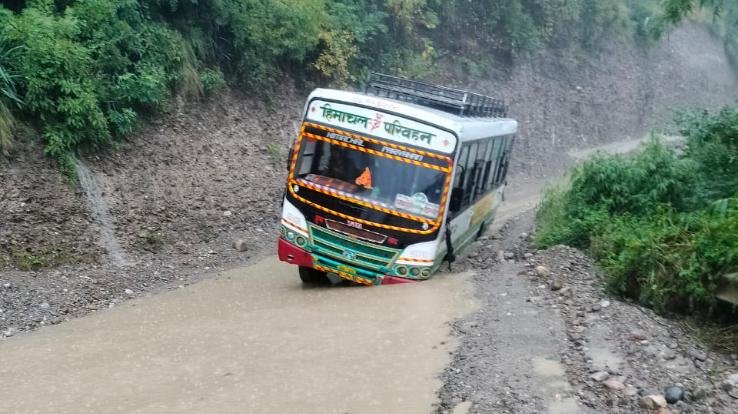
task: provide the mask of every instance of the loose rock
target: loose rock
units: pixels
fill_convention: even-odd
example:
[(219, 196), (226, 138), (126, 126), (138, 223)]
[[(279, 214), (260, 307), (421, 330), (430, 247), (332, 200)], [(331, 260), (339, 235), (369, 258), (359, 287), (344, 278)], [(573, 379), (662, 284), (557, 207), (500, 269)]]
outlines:
[(689, 353), (689, 355), (694, 359), (703, 362), (707, 359), (707, 357), (705, 353), (698, 350), (694, 350)]
[(598, 371), (591, 375), (590, 378), (598, 382), (602, 382), (609, 378), (610, 376), (609, 372), (603, 371)]
[(238, 239), (233, 241), (232, 246), (236, 251), (241, 252), (245, 252), (248, 248), (246, 241), (242, 239)]
[(553, 278), (550, 283), (550, 290), (555, 291), (559, 291), (562, 289), (563, 285), (563, 284), (560, 279), (556, 278)]
[(683, 388), (676, 386), (672, 386), (665, 389), (664, 393), (664, 397), (668, 404), (675, 404), (679, 401), (684, 400), (685, 392)]
[(610, 378), (604, 381), (603, 380), (603, 385), (607, 387), (608, 389), (616, 391), (620, 391), (625, 389), (625, 385), (622, 382), (615, 378)]
[(637, 330), (633, 330), (635, 331), (631, 331), (629, 335), (629, 339), (636, 342), (642, 341), (647, 339), (647, 336), (645, 332)]
[(738, 388), (738, 373), (733, 374), (729, 375), (726, 381), (728, 383), (734, 387)]
[(545, 277), (549, 275), (550, 274), (550, 270), (547, 267), (540, 265), (535, 268), (535, 270), (536, 274), (540, 277)]
[(667, 406), (667, 402), (664, 396), (660, 395), (648, 395), (643, 397), (639, 400), (639, 404), (642, 408), (650, 410), (655, 410), (659, 408), (665, 407)]

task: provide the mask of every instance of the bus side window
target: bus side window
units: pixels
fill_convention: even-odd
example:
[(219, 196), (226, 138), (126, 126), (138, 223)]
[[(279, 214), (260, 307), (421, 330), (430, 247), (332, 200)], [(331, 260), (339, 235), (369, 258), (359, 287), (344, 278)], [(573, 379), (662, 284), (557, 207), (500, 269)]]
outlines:
[(485, 162), (484, 167), (484, 172), (480, 182), (481, 190), (481, 194), (485, 193), (492, 188), (490, 180), (490, 176), (494, 167), (493, 154), (494, 154), (495, 138), (487, 138), (487, 150), (484, 158)]
[(493, 137), (491, 146), (492, 148), (490, 152), (490, 170), (486, 180), (488, 189), (496, 189), (496, 183), (497, 171), (499, 167), (500, 148), (502, 139), (502, 137)]
[(464, 145), (461, 150), (461, 153), (456, 164), (456, 168), (450, 200), (450, 216), (454, 215), (462, 210), (463, 189), (463, 185), (465, 178), (468, 174), (466, 170), (466, 162), (469, 152), (469, 145)]
[(501, 185), (505, 178), (507, 170), (507, 166), (509, 162), (509, 156), (512, 143), (512, 136), (509, 135), (502, 138), (500, 148), (500, 154), (498, 158), (498, 164), (496, 170), (494, 183), (497, 186)]
[(462, 209), (472, 204), (474, 192), (474, 183), (476, 176), (477, 167), (476, 165), (478, 146), (477, 142), (470, 144), (468, 158), (465, 167), (466, 171), (464, 179), (464, 192), (462, 204)]
[(503, 158), (501, 163), (502, 165), (498, 179), (500, 184), (501, 184), (505, 181), (507, 174), (510, 161), (510, 156), (512, 152), (512, 149), (514, 141), (514, 135), (507, 135), (505, 142), (505, 150)]
[(479, 142), (479, 146), (475, 168), (476, 168), (475, 179), (475, 186), (473, 200), (474, 201), (478, 200), (485, 192), (485, 181), (484, 179), (486, 166), (487, 166), (486, 160), (489, 144), (487, 138)]

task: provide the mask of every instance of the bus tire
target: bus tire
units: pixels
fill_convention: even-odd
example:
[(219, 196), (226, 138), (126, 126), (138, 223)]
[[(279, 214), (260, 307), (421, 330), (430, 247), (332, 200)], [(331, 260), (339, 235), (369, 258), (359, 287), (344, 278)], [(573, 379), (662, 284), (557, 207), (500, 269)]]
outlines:
[(323, 284), (329, 281), (325, 272), (321, 271), (308, 267), (303, 266), (299, 266), (299, 275), (302, 282), (306, 284)]

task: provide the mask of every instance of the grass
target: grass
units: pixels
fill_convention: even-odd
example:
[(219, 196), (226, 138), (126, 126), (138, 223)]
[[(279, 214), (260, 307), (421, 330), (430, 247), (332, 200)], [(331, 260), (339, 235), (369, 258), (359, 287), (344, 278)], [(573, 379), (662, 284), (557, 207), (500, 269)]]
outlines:
[(688, 321), (683, 325), (692, 335), (715, 351), (727, 354), (738, 354), (738, 324), (726, 325), (713, 324), (695, 321)]
[(34, 271), (47, 268), (52, 268), (64, 265), (86, 263), (92, 262), (96, 259), (92, 256), (88, 257), (81, 256), (74, 253), (63, 247), (46, 247), (35, 250), (16, 250), (4, 255), (4, 257), (0, 256), (0, 262), (4, 262), (15, 268), (24, 271)]
[(154, 253), (160, 251), (166, 243), (166, 239), (162, 233), (153, 231), (144, 231), (139, 234), (139, 246), (143, 249)]
[(15, 128), (15, 120), (10, 111), (0, 99), (0, 155), (8, 156), (14, 145), (13, 136), (13, 132)]

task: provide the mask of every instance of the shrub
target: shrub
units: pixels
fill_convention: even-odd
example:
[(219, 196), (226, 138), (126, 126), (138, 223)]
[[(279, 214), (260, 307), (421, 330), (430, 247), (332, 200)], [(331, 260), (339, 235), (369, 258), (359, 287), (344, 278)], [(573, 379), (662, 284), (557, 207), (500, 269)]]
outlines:
[(46, 153), (58, 160), (64, 170), (73, 171), (68, 154), (81, 146), (98, 146), (108, 144), (113, 137), (132, 133), (139, 113), (161, 110), (166, 104), (172, 87), (180, 78), (182, 61), (181, 38), (162, 25), (148, 21), (137, 1), (94, 0), (73, 2), (59, 13), (53, 1), (40, 0), (30, 3), (18, 15), (5, 15), (0, 34), (14, 49), (12, 59), (8, 59), (7, 65), (17, 76), (18, 95), (24, 100), (24, 108), (38, 123), (44, 139)]
[(688, 139), (687, 151), (681, 156), (655, 142), (650, 143), (641, 153), (631, 157), (601, 155), (575, 168), (564, 186), (547, 189), (537, 214), (538, 230), (535, 240), (542, 248), (557, 244), (566, 244), (587, 250), (597, 259), (608, 277), (608, 286), (615, 292), (635, 298), (642, 303), (660, 310), (702, 311), (708, 313), (716, 304), (715, 291), (729, 281), (724, 276), (738, 272), (738, 184), (736, 167), (738, 119), (735, 109), (726, 109), (717, 114), (697, 113), (681, 119), (682, 131)]
[(683, 116), (681, 120), (681, 134), (688, 138), (687, 156), (696, 161), (699, 167), (701, 182), (700, 189), (704, 192), (703, 196), (713, 200), (735, 196), (738, 189), (738, 108), (727, 108), (714, 115), (703, 113), (694, 113)]
[(8, 62), (15, 49), (7, 49), (4, 44), (0, 38), (0, 153), (7, 156), (13, 145), (13, 135), (16, 121), (10, 109), (11, 106), (22, 107), (22, 102), (18, 96), (15, 86), (15, 80), (17, 76), (10, 73), (8, 66)]
[(226, 83), (223, 73), (218, 69), (207, 69), (200, 74), (200, 80), (202, 84), (205, 95), (211, 95), (224, 88)]

